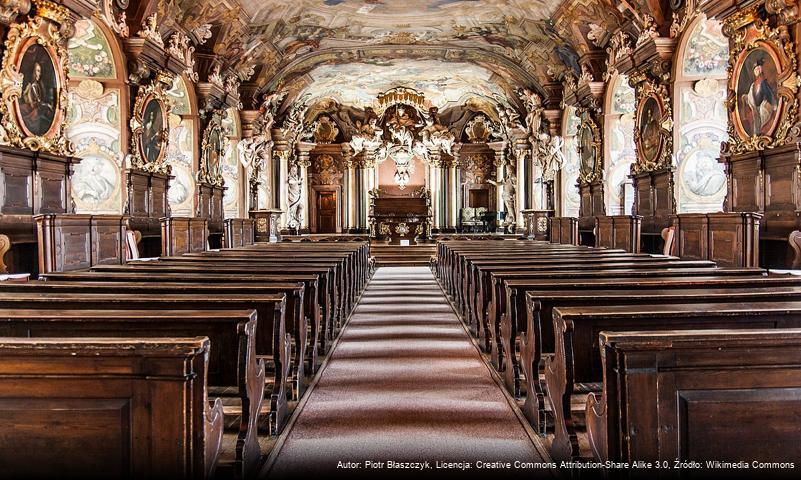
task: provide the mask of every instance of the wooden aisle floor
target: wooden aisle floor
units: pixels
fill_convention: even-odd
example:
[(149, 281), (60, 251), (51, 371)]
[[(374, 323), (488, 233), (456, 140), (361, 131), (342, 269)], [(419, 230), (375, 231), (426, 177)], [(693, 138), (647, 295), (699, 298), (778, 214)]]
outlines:
[[(436, 470), (436, 462), (469, 462), (473, 470), (480, 466), (475, 462), (544, 462), (544, 449), (532, 431), (525, 428), (446, 299), (427, 267), (385, 267), (378, 269), (364, 293), (320, 377), (284, 439), (279, 442), (264, 471), (269, 478), (285, 478), (302, 474), (321, 474), (352, 477), (387, 474), (388, 462), (428, 462), (431, 469), (416, 473), (406, 470), (395, 471), (417, 476), (421, 473), (452, 476), (460, 471)], [(505, 476), (549, 476), (549, 470), (504, 469)], [(365, 468), (367, 461), (385, 462), (384, 469), (378, 471)], [(359, 463), (359, 469), (343, 468), (349, 462)]]

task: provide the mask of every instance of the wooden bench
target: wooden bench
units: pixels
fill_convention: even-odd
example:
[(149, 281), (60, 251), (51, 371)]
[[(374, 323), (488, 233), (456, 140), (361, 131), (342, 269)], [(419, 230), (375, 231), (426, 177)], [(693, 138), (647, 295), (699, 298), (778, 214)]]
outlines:
[[(277, 275), (261, 274), (232, 274), (198, 273), (190, 275), (178, 273), (146, 273), (133, 271), (129, 272), (77, 272), (55, 273), (40, 276), (41, 280), (60, 282), (130, 282), (232, 284), (267, 284), (289, 282), (299, 282), (305, 285), (303, 311), (308, 317), (310, 323), (306, 370), (310, 373), (316, 372), (320, 364), (320, 357), (329, 351), (325, 333), (320, 329), (325, 327), (326, 323), (323, 319), (324, 311), (330, 311), (330, 298), (325, 290), (319, 287), (318, 275), (284, 274)], [(328, 304), (328, 309), (324, 308)]]
[[(745, 302), (757, 302), (772, 299), (779, 301), (801, 301), (801, 281), (789, 286), (778, 286), (764, 277), (753, 279), (751, 286), (729, 287), (713, 282), (686, 285), (678, 282), (664, 282), (661, 288), (641, 286), (636, 282), (622, 283), (619, 289), (609, 290), (528, 290), (525, 295), (528, 306), (527, 321), (518, 320), (519, 326), (525, 325), (520, 348), (520, 364), (515, 353), (518, 332), (505, 332), (503, 346), (512, 355), (504, 356), (506, 364), (503, 374), (506, 384), (515, 395), (519, 394), (521, 369), (528, 383), (526, 394), (532, 394), (526, 400), (524, 411), (534, 427), (544, 434), (545, 405), (542, 401), (543, 393), (539, 383), (540, 366), (544, 356), (556, 352), (552, 313), (555, 308), (573, 307), (580, 308), (591, 308), (607, 306), (661, 305), (707, 303), (728, 301)], [(588, 354), (582, 351), (574, 355), (581, 356)]]
[(238, 478), (251, 478), (259, 469), (261, 457), (257, 425), (265, 389), (265, 366), (263, 361), (257, 361), (255, 348), (256, 310), (186, 311), (167, 310), (159, 311), (137, 310), (79, 310), (57, 311), (50, 309), (4, 309), (0, 314), (0, 337), (53, 337), (62, 338), (83, 337), (180, 338), (198, 334), (208, 337), (211, 348), (208, 359), (208, 382), (210, 395), (222, 399), (224, 411), (230, 405), (238, 433), (234, 458), (226, 459), (222, 455), (220, 461), (230, 460), (227, 468), (233, 468)]
[(554, 420), (554, 437), (551, 448), (551, 455), (559, 460), (580, 458), (577, 434), (578, 422), (571, 409), (572, 396), (577, 393), (599, 391), (603, 376), (601, 367), (598, 337), (599, 332), (652, 331), (703, 329), (780, 329), (801, 327), (801, 302), (727, 302), (719, 303), (636, 306), (616, 306), (583, 308), (577, 307), (555, 308), (553, 314), (555, 337), (555, 355), (545, 361), (545, 377), (549, 403), (553, 406)]
[(797, 466), (801, 453), (801, 418), (797, 414), (801, 405), (801, 330), (719, 330), (600, 333), (600, 344), (604, 383), (602, 395), (589, 395), (586, 410), (589, 443), (596, 459), (629, 462), (636, 460), (655, 461), (730, 461), (791, 462)]
[(3, 475), (8, 477), (79, 478), (168, 478), (201, 479), (214, 477), (223, 433), (223, 410), (221, 402), (209, 403), (206, 381), (209, 341), (205, 338), (180, 339), (0, 338), (0, 449), (3, 453)]
[(622, 259), (617, 262), (589, 263), (574, 263), (571, 259), (568, 263), (530, 264), (490, 268), (478, 267), (480, 283), (475, 287), (480, 305), (477, 328), (482, 344), (491, 355), (493, 363), (497, 366), (502, 366), (500, 339), (500, 320), (505, 308), (503, 282), (507, 278), (527, 278), (532, 274), (558, 272), (556, 276), (575, 271), (587, 275), (604, 276), (595, 272), (611, 272), (609, 275), (625, 276), (629, 273), (644, 271), (640, 276), (650, 276), (679, 271), (699, 269), (706, 269), (707, 273), (714, 268), (714, 264), (705, 262), (689, 262), (674, 260), (657, 260), (645, 262), (630, 262)]
[(111, 282), (99, 281), (103, 278), (97, 274), (93, 281), (74, 282), (42, 281), (11, 285), (0, 285), (0, 292), (37, 292), (70, 293), (133, 294), (149, 297), (165, 294), (170, 295), (198, 295), (202, 294), (212, 297), (222, 294), (246, 295), (256, 299), (264, 297), (271, 298), (275, 295), (286, 295), (287, 300), (285, 314), (287, 329), (292, 338), (293, 351), (290, 360), (290, 380), (292, 387), (291, 392), (296, 400), (303, 394), (308, 383), (306, 377), (306, 350), (308, 339), (306, 318), (304, 314), (304, 286), (299, 283), (238, 283), (234, 284), (185, 282), (156, 283), (154, 279), (144, 280), (147, 276), (140, 275), (136, 282)]
[(126, 293), (88, 293), (32, 292), (0, 290), (0, 309), (21, 309), (26, 308), (68, 310), (121, 310), (125, 309), (142, 310), (212, 310), (253, 309), (257, 311), (256, 346), (257, 355), (265, 358), (265, 364), (271, 369), (269, 382), (270, 408), (269, 418), (271, 433), (278, 434), (286, 423), (288, 411), (287, 400), (287, 390), (291, 352), (291, 338), (286, 334), (285, 319), (286, 294), (264, 295), (257, 299), (247, 295), (219, 294), (213, 296), (197, 294), (156, 295), (148, 296)]
[(137, 272), (149, 274), (162, 273), (169, 273), (194, 276), (210, 273), (232, 275), (278, 274), (285, 273), (289, 274), (318, 275), (320, 279), (320, 289), (325, 292), (329, 299), (323, 306), (326, 323), (324, 330), (328, 339), (332, 340), (341, 322), (340, 320), (345, 314), (340, 307), (342, 295), (342, 287), (336, 276), (331, 274), (331, 264), (315, 265), (287, 263), (253, 266), (245, 264), (238, 265), (230, 264), (197, 264), (185, 263), (177, 264), (166, 262), (140, 262), (119, 266), (101, 266), (93, 268), (92, 271), (105, 273), (110, 272), (119, 272), (126, 273)]

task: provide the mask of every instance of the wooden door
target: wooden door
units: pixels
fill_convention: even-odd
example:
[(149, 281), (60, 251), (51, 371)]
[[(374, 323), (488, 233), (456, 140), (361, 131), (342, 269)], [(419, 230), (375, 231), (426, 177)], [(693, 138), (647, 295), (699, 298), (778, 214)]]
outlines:
[(337, 233), (337, 197), (335, 191), (318, 191), (317, 196), (316, 208), (317, 214), (317, 233)]

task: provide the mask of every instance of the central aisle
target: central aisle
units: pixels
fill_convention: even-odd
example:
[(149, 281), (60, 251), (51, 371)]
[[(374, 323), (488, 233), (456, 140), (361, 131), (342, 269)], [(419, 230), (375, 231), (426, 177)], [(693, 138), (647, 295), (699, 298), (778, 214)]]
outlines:
[[(360, 472), (337, 468), (338, 463), (373, 461), (430, 461), (433, 468), (435, 461), (502, 461), (543, 462), (533, 442), (463, 328), (427, 267), (378, 268), (359, 302), (326, 367), (280, 449), (270, 472), (271, 479), (304, 473), (325, 472), (351, 475)], [(457, 474), (431, 469), (432, 474)], [(530, 477), (533, 470), (516, 471)]]

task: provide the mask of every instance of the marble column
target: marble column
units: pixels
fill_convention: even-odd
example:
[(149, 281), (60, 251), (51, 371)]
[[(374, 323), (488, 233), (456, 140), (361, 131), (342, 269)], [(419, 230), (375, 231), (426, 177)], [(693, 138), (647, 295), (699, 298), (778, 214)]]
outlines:
[(457, 231), (459, 227), (460, 212), (462, 207), (461, 176), (461, 165), (460, 156), (461, 144), (457, 144), (452, 147), (453, 157), (453, 169), (452, 196), (453, 200), (452, 219), (452, 224)]
[(285, 143), (281, 144), (277, 143), (274, 147), (272, 156), (273, 160), (273, 165), (271, 178), (273, 195), (273, 208), (283, 211), (279, 223), (280, 228), (285, 229), (287, 225), (288, 199), (288, 195), (287, 182), (291, 153)]
[(355, 215), (355, 206), (354, 187), (355, 175), (352, 149), (349, 144), (345, 143), (341, 146), (344, 169), (343, 182), (344, 220), (345, 232), (350, 233), (355, 227), (354, 219)]
[(302, 212), (300, 220), (301, 224), (300, 230), (304, 233), (308, 233), (310, 223), (309, 196), (309, 186), (308, 169), (311, 165), (310, 152), (317, 146), (314, 143), (300, 142), (297, 145), (297, 164), (300, 170), (299, 174), (302, 181), (301, 200)]
[[(506, 206), (503, 199), (505, 175), (506, 155), (506, 142), (493, 142), (486, 144), (492, 149), (494, 156), (493, 164), (496, 170), (496, 196), (495, 200), (496, 206), (496, 212), (506, 212)], [(503, 231), (503, 224), (496, 217), (496, 223), (497, 231)]]
[(441, 155), (437, 152), (429, 152), (429, 170), (430, 186), (432, 205), (432, 228), (435, 232), (439, 232), (444, 228), (445, 224), (443, 220), (443, 209), (445, 206), (443, 200), (443, 172)]

